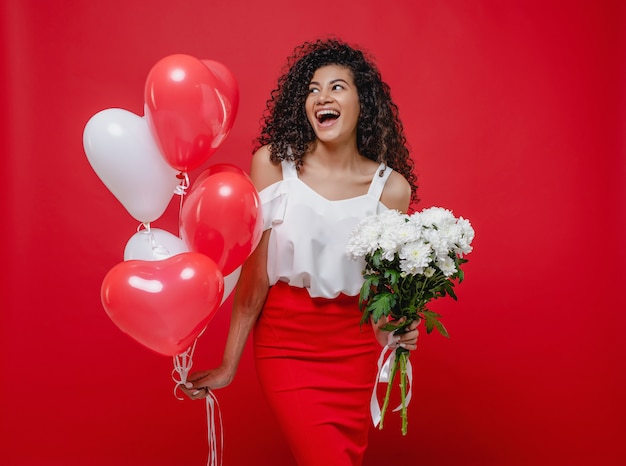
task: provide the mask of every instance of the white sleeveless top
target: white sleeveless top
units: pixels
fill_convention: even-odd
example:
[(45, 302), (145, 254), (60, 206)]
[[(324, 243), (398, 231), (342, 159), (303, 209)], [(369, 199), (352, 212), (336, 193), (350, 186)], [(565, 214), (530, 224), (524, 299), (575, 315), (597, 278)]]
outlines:
[[(363, 217), (388, 210), (380, 201), (384, 186), (393, 169), (381, 164), (375, 173), (367, 194), (352, 198), (334, 201), (326, 199), (300, 180), (294, 162), (282, 161), (283, 180), (269, 186), (260, 192), (265, 230), (271, 228), (268, 249), (267, 270), (270, 286), (282, 280), (292, 286), (307, 288), (311, 297), (333, 298), (342, 293), (351, 296), (358, 295), (363, 282), (362, 272), (364, 260), (356, 261), (348, 258), (345, 251), (350, 233)], [(383, 177), (379, 176), (379, 172), (384, 169)]]

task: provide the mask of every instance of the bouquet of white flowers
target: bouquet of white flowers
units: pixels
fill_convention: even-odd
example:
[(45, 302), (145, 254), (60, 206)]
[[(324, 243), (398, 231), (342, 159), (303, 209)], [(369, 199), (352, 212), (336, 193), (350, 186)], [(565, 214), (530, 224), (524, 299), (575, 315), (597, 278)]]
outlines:
[[(454, 290), (455, 280), (459, 283), (465, 278), (460, 266), (468, 261), (462, 256), (472, 251), (471, 243), (474, 237), (474, 231), (469, 221), (461, 217), (455, 218), (451, 211), (438, 207), (432, 207), (410, 215), (391, 210), (364, 218), (352, 232), (346, 251), (348, 256), (355, 260), (363, 258), (365, 263), (363, 272), (364, 280), (360, 293), (359, 302), (362, 313), (361, 325), (372, 320), (376, 323), (384, 316), (390, 320), (383, 329), (400, 333), (414, 321), (419, 319), (424, 321), (428, 334), (435, 328), (447, 338), (449, 334), (439, 319), (440, 315), (427, 309), (426, 305), (433, 299), (449, 296), (456, 300)], [(407, 406), (410, 399), (410, 391), (407, 397), (407, 379), (411, 382), (412, 376), (408, 350), (398, 347), (387, 377), (388, 385), (379, 420), (381, 430), (389, 400), (393, 379), (400, 368), (401, 413), (402, 417), (402, 434), (407, 435)], [(381, 377), (381, 362), (377, 382)], [(386, 351), (386, 347), (381, 355), (381, 361)]]

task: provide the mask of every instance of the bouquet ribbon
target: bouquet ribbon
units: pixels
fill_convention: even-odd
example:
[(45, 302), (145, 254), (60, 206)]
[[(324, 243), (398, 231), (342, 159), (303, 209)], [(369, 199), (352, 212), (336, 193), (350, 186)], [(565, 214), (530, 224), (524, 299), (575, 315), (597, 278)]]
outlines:
[[(377, 363), (378, 371), (370, 402), (370, 412), (374, 426), (377, 427), (381, 419), (381, 407), (378, 398), (377, 391), (379, 382), (384, 383), (391, 383), (390, 379), (391, 365), (396, 356), (395, 347), (392, 348), (389, 342), (382, 350)], [(412, 396), (413, 374), (411, 362), (407, 359), (407, 378), (409, 385), (405, 402), (405, 406), (408, 406)], [(396, 412), (403, 408), (401, 403), (392, 412)], [(390, 343), (393, 335), (390, 332), (389, 341)], [(391, 351), (389, 355), (386, 354)]]

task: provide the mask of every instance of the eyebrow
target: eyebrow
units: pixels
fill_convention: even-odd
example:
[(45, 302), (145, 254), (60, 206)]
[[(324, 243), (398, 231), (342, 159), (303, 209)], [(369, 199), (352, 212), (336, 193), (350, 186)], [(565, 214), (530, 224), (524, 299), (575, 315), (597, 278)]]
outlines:
[[(342, 82), (348, 85), (350, 85), (345, 79), (341, 78), (337, 78), (330, 81), (329, 84), (334, 84), (338, 82)], [(321, 85), (320, 83), (315, 81), (312, 81), (308, 84), (311, 85)]]

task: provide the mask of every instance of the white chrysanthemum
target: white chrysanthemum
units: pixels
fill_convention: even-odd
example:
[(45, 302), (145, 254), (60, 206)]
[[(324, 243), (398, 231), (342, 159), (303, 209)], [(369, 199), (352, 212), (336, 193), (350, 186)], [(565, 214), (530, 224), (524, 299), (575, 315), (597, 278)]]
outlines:
[(436, 271), (433, 267), (426, 267), (423, 272), (424, 276), (428, 278), (433, 277)]
[(401, 271), (414, 275), (423, 272), (425, 267), (426, 267), (430, 264), (432, 251), (430, 245), (422, 241), (416, 241), (403, 245), (400, 249), (399, 253), (400, 261), (400, 267)]
[(437, 257), (436, 262), (436, 266), (440, 269), (444, 276), (448, 277), (453, 275), (457, 271), (454, 260), (449, 257)]
[(462, 232), (460, 227), (455, 223), (450, 224), (445, 224), (437, 231), (440, 236), (442, 243), (444, 243), (448, 251), (457, 251), (458, 247), (457, 245), (461, 242), (462, 236)]
[(436, 257), (447, 257), (450, 249), (450, 245), (447, 240), (445, 236), (441, 234), (441, 231), (433, 228), (424, 228), (422, 232), (422, 236), (425, 242), (429, 244), (433, 251)]
[(437, 207), (432, 207), (422, 211), (419, 215), (424, 226), (423, 236), (425, 240), (429, 242), (437, 257), (443, 260), (452, 252), (458, 255), (466, 254), (472, 251), (471, 242), (474, 237), (474, 231), (469, 222), (461, 217), (457, 220), (450, 210)]
[(423, 223), (422, 218), (420, 212), (416, 212), (409, 216), (406, 216), (406, 222), (413, 228), (417, 230), (421, 230)]
[(407, 243), (411, 242), (418, 241), (422, 238), (422, 226), (421, 219), (417, 216), (413, 215), (411, 216), (405, 215), (404, 222), (398, 226), (397, 236), (401, 239), (403, 243)]
[(397, 243), (393, 242), (385, 241), (381, 240), (380, 247), (382, 254), (382, 258), (386, 260), (391, 261), (394, 259), (395, 255), (398, 251), (398, 247)]
[(392, 260), (399, 249), (407, 240), (407, 232), (405, 227), (406, 221), (406, 215), (396, 210), (388, 210), (378, 215), (378, 219), (381, 229), (378, 241), (379, 248), (382, 250), (383, 256), (387, 260)]
[(456, 272), (454, 262), (450, 257), (451, 253), (459, 255), (466, 254), (472, 251), (471, 243), (474, 237), (474, 231), (469, 221), (462, 218), (456, 219), (450, 210), (439, 207), (432, 207), (410, 215), (404, 214), (397, 210), (387, 210), (375, 215), (371, 215), (361, 220), (350, 236), (346, 251), (349, 258), (356, 259), (368, 255), (380, 250), (384, 259), (392, 261), (398, 253), (402, 261), (403, 271), (411, 274), (422, 273), (428, 262), (423, 265), (417, 255), (421, 253), (426, 254), (431, 260), (435, 260), (439, 268), (448, 276)]
[(439, 207), (431, 207), (421, 211), (419, 214), (422, 223), (425, 227), (429, 227), (433, 226), (440, 229), (453, 224), (457, 221), (453, 214), (450, 210)]
[(459, 237), (456, 243), (457, 249), (457, 254), (466, 254), (470, 253), (473, 249), (470, 243), (473, 241), (475, 233), (472, 227), (470, 222), (462, 217), (457, 220), (457, 226), (459, 229)]
[(391, 224), (396, 223), (400, 221), (404, 221), (406, 215), (399, 211), (395, 209), (390, 209), (382, 212), (374, 216), (378, 222), (385, 224)]
[(382, 229), (380, 222), (378, 222), (375, 215), (371, 215), (362, 219), (352, 232), (351, 232), (346, 249), (346, 254), (353, 260), (371, 253), (376, 250), (379, 246), (378, 242)]

